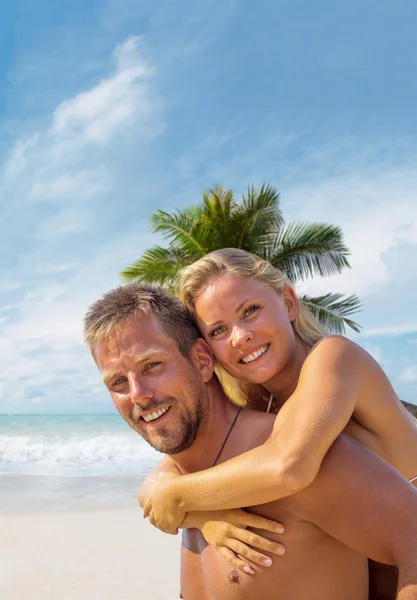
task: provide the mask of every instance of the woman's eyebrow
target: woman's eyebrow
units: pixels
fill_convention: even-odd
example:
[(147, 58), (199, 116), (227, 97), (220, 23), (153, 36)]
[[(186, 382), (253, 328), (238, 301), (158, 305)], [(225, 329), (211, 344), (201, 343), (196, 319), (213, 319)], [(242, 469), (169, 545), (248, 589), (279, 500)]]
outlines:
[[(235, 312), (238, 313), (243, 307), (246, 303), (252, 301), (256, 299), (254, 298), (247, 298), (236, 308)], [(222, 322), (222, 320), (218, 320), (206, 326), (207, 327), (212, 327)]]

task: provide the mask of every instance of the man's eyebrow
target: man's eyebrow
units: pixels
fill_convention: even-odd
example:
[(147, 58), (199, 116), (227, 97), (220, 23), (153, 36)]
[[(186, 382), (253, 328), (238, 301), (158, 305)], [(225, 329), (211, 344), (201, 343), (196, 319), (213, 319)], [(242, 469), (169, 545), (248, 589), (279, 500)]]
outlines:
[[(246, 303), (255, 299), (256, 298), (248, 298), (242, 302), (236, 309), (235, 312), (238, 313)], [(222, 322), (222, 320), (217, 320), (217, 321), (207, 325), (207, 327), (212, 327)]]
[[(155, 349), (151, 349), (140, 355), (136, 361), (136, 364), (140, 364), (148, 361), (155, 357), (157, 355), (161, 352)], [(103, 380), (103, 382), (106, 386), (111, 380), (119, 375), (120, 376), (119, 372), (114, 371), (104, 375)]]
[(103, 378), (103, 384), (107, 386), (110, 381), (117, 376), (117, 373), (114, 372), (106, 374)]

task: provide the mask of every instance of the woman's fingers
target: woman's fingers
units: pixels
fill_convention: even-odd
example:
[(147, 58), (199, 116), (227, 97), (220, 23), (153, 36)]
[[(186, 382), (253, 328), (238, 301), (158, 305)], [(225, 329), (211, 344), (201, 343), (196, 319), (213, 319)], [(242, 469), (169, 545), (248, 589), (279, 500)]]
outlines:
[(228, 548), (245, 559), (250, 561), (260, 566), (267, 567), (272, 566), (272, 560), (270, 557), (260, 553), (252, 548), (241, 541), (236, 539), (232, 539), (228, 541)]
[(283, 525), (272, 520), (251, 513), (245, 512), (244, 520), (244, 524), (248, 527), (269, 531), (275, 533), (282, 533), (286, 530)]
[(236, 555), (233, 551), (226, 547), (223, 546), (218, 548), (218, 551), (230, 564), (244, 573), (253, 575), (255, 572), (253, 568), (249, 565), (241, 558)]
[(272, 540), (263, 537), (251, 531), (246, 530), (237, 528), (233, 533), (233, 537), (250, 546), (254, 547), (273, 553), (280, 555), (285, 554), (285, 549), (283, 545)]
[(148, 519), (150, 523), (161, 531), (168, 534), (173, 535), (177, 535), (178, 533), (178, 529), (168, 529), (163, 525), (156, 519), (154, 514), (152, 510), (148, 515)]
[(148, 517), (150, 512), (151, 512), (151, 508), (152, 506), (150, 501), (148, 500), (147, 499), (143, 507), (143, 514), (144, 518)]

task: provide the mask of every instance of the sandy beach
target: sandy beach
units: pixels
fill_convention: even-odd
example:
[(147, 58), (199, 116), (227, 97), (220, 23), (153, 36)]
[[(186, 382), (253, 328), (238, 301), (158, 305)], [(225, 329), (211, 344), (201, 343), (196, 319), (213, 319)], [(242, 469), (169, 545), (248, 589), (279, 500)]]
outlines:
[(140, 509), (128, 509), (0, 515), (1, 546), (0, 555), (0, 597), (5, 600), (173, 600), (179, 598), (179, 562), (180, 536), (163, 535), (144, 520)]

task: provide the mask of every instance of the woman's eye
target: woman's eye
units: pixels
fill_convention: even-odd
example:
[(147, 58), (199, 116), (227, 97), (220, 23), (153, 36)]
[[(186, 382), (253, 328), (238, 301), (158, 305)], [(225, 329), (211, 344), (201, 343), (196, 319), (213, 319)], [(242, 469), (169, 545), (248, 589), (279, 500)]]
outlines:
[(247, 316), (252, 314), (256, 312), (260, 309), (260, 306), (258, 305), (250, 305), (244, 312), (244, 316)]
[(210, 332), (209, 335), (209, 337), (214, 337), (218, 335), (223, 332), (226, 328), (224, 326), (220, 326)]

